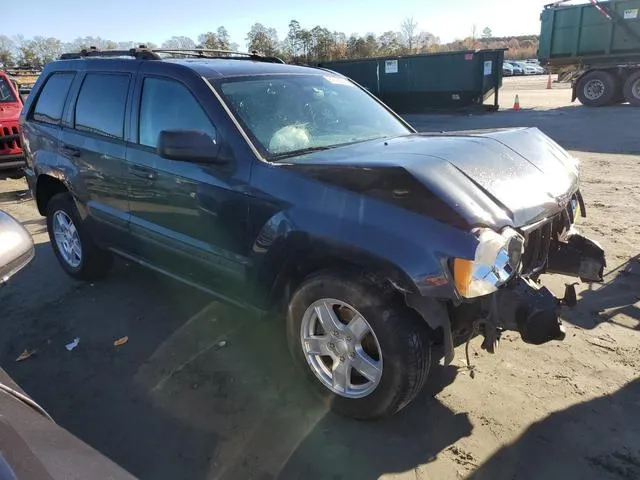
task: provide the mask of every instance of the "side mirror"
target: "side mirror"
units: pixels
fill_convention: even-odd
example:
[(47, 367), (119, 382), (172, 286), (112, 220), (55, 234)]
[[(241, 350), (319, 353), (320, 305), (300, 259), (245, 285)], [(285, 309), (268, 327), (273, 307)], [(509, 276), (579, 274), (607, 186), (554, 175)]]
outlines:
[(183, 130), (164, 130), (160, 132), (158, 141), (157, 152), (161, 157), (174, 160), (190, 162), (217, 163), (224, 163), (219, 157), (220, 147), (216, 139), (205, 133), (197, 131)]
[(4, 283), (12, 276), (31, 262), (35, 254), (33, 239), (26, 229), (16, 220), (10, 215), (0, 210), (0, 285)]

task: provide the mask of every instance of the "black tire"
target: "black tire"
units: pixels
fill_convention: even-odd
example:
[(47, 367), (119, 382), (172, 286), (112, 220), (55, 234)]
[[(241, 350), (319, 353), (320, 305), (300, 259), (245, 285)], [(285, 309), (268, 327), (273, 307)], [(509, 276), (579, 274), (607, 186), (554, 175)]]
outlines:
[(637, 70), (628, 77), (624, 84), (623, 89), (623, 93), (626, 100), (632, 105), (637, 107), (640, 106), (640, 70)]
[[(428, 376), (431, 360), (431, 346), (428, 327), (416, 312), (362, 276), (326, 271), (309, 276), (294, 293), (289, 304), (287, 318), (287, 334), (288, 344), (295, 361), (312, 383), (316, 391), (335, 413), (359, 420), (370, 420), (392, 415), (408, 405), (422, 389)], [(379, 382), (372, 392), (361, 398), (347, 398), (332, 391), (317, 378), (306, 359), (301, 342), (301, 329), (303, 316), (308, 307), (316, 301), (324, 298), (339, 300), (355, 308), (368, 322), (376, 337), (382, 353), (383, 367)]]
[[(113, 261), (113, 257), (111, 253), (97, 247), (86, 230), (85, 226), (77, 212), (71, 193), (60, 193), (51, 198), (47, 205), (46, 217), (48, 233), (52, 247), (63, 269), (71, 276), (77, 279), (87, 281), (103, 278), (110, 271)], [(71, 265), (64, 257), (60, 250), (55, 238), (53, 224), (54, 215), (59, 211), (64, 212), (72, 221), (80, 239), (81, 258), (78, 266)]]
[(612, 74), (606, 71), (595, 70), (586, 74), (578, 81), (576, 93), (579, 100), (583, 105), (591, 107), (599, 107), (613, 104), (615, 102), (619, 89), (618, 83), (616, 77)]

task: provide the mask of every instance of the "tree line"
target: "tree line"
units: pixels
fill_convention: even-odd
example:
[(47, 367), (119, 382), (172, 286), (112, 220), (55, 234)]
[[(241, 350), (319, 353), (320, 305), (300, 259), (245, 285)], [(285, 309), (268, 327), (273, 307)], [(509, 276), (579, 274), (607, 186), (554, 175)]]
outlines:
[[(491, 29), (487, 27), (477, 37), (475, 25), (467, 38), (447, 43), (441, 43), (439, 37), (418, 28), (418, 23), (412, 18), (406, 18), (397, 30), (390, 30), (379, 35), (373, 33), (348, 35), (320, 26), (305, 28), (296, 20), (291, 20), (286, 35), (281, 40), (276, 29), (255, 22), (245, 37), (247, 50), (271, 56), (277, 56), (288, 62), (297, 63), (312, 63), (331, 60), (403, 55), (486, 48), (508, 48), (507, 57), (517, 59), (535, 57), (538, 45), (538, 37), (534, 35), (514, 37), (493, 38)], [(54, 37), (36, 36), (32, 38), (0, 36), (0, 62), (4, 67), (22, 65), (38, 68), (57, 58), (63, 53), (77, 51), (93, 46), (102, 49), (128, 49), (143, 44), (151, 48), (187, 49), (200, 48), (227, 50), (238, 50), (239, 46), (231, 41), (229, 33), (223, 25), (216, 29), (202, 34), (195, 39), (184, 36), (173, 36), (158, 46), (152, 42), (134, 41), (117, 42), (99, 37), (81, 37), (69, 42), (63, 42)]]

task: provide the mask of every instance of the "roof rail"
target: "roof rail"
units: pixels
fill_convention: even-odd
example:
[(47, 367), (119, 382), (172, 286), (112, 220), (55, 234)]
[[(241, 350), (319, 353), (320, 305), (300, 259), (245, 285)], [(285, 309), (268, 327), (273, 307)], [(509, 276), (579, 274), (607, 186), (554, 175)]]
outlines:
[(60, 56), (61, 60), (77, 59), (89, 57), (98, 57), (103, 58), (129, 56), (137, 59), (152, 60), (158, 60), (162, 58), (146, 47), (146, 45), (140, 45), (139, 47), (126, 50), (119, 50), (115, 49), (101, 50), (94, 46), (84, 49), (79, 52), (65, 53)]
[(227, 59), (244, 59), (272, 63), (286, 63), (279, 58), (271, 56), (263, 56), (254, 51), (250, 53), (219, 49), (206, 49), (197, 47), (184, 49), (178, 48), (170, 48), (150, 49), (145, 45), (139, 45), (139, 47), (126, 50), (101, 50), (94, 46), (88, 49), (84, 49), (79, 52), (65, 53), (60, 56), (60, 60), (78, 59), (90, 57), (108, 58), (111, 57), (130, 57), (142, 60), (163, 60), (163, 55), (178, 55), (188, 57), (194, 57), (206, 59), (224, 58)]
[(178, 54), (188, 56), (192, 56), (200, 58), (220, 58), (247, 59), (257, 61), (273, 63), (286, 63), (278, 57), (270, 56), (265, 56), (260, 54), (256, 51), (248, 52), (244, 52), (221, 49), (208, 49), (197, 46), (194, 48), (178, 49), (168, 48), (154, 49), (153, 52), (171, 54)]

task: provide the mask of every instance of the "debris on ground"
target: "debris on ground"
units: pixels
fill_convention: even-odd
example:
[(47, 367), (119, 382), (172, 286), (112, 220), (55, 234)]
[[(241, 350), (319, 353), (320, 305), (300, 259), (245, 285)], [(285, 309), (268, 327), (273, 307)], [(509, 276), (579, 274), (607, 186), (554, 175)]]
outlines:
[(69, 351), (71, 351), (77, 347), (80, 339), (77, 336), (73, 341), (65, 345), (66, 349)]
[(18, 362), (24, 361), (34, 355), (37, 351), (36, 349), (31, 350), (25, 349), (16, 359), (15, 361)]
[(623, 272), (624, 275), (640, 275), (640, 261), (635, 261), (631, 260), (625, 268)]
[(124, 336), (114, 341), (113, 345), (117, 347), (125, 344), (128, 342), (129, 338), (128, 336)]

